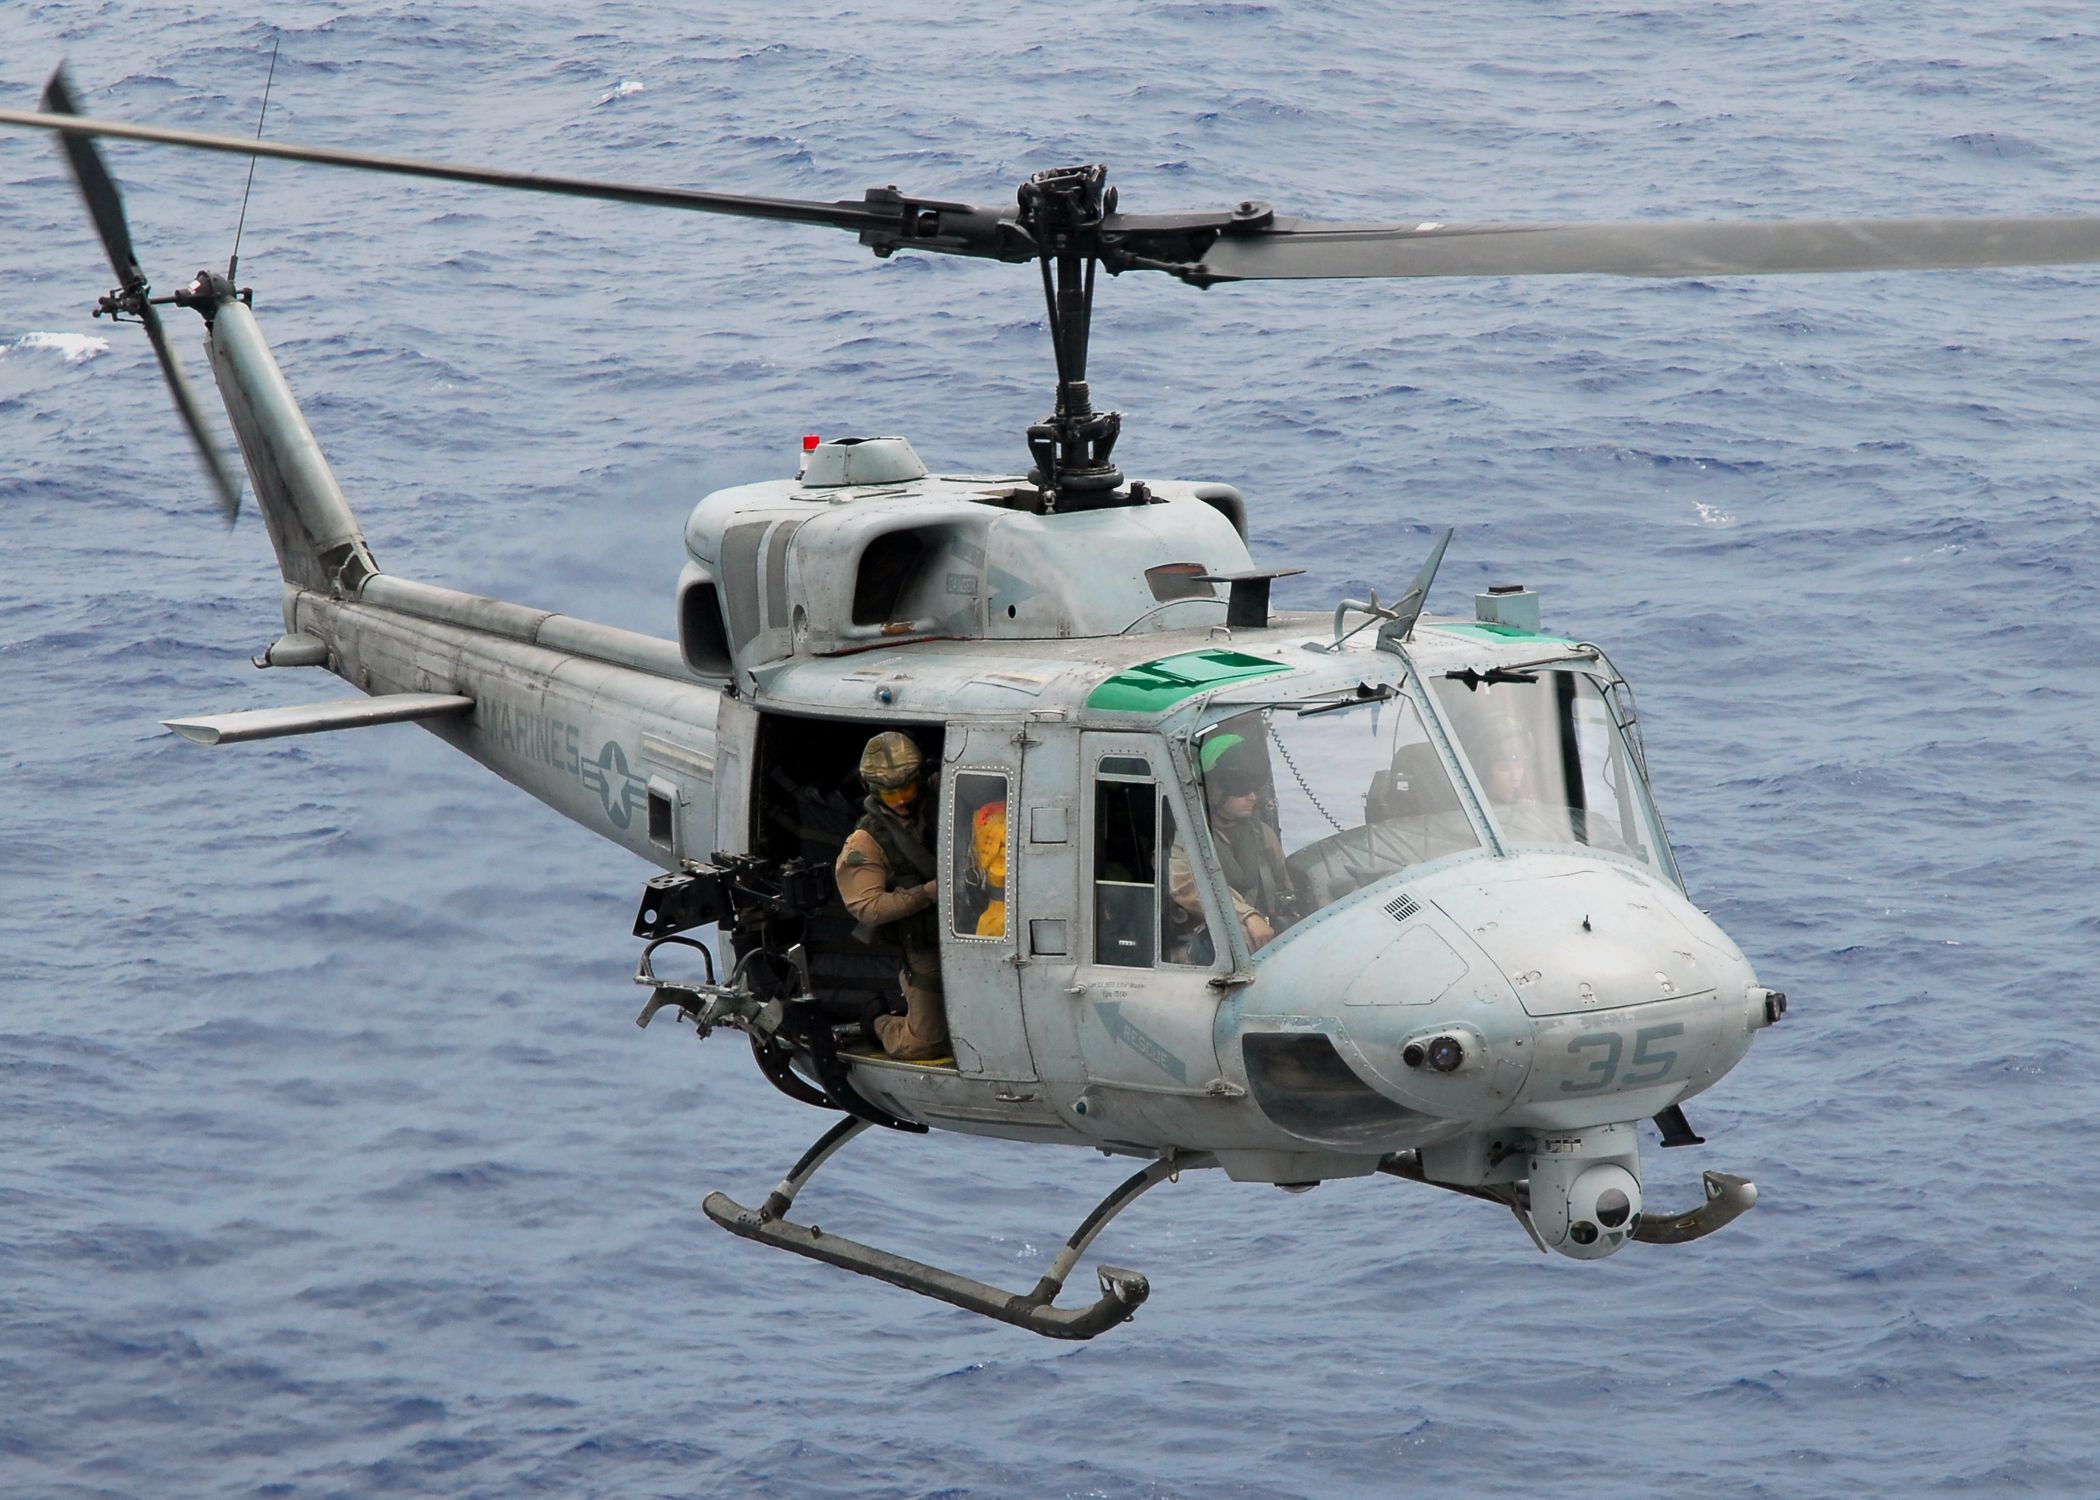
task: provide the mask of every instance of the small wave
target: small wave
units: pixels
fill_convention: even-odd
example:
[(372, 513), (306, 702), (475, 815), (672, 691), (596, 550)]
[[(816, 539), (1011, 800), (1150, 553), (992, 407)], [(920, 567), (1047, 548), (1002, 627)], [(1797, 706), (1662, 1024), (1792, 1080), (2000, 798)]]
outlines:
[(24, 334), (14, 345), (0, 345), (0, 355), (10, 350), (50, 349), (60, 352), (68, 365), (82, 364), (107, 352), (110, 346), (107, 339), (85, 334), (33, 331)]
[(2017, 136), (1990, 131), (1955, 134), (1951, 139), (1951, 144), (1966, 151), (1983, 157), (2007, 159), (2040, 157), (2049, 155), (2045, 148)]

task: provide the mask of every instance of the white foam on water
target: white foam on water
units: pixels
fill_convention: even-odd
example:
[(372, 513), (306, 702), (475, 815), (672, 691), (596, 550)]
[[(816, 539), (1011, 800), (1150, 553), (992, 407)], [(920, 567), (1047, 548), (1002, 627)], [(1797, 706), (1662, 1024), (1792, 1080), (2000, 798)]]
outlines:
[(85, 334), (33, 331), (24, 334), (14, 345), (0, 345), (0, 354), (12, 349), (50, 349), (60, 352), (68, 365), (84, 363), (108, 351), (109, 345), (107, 339)]
[(617, 86), (602, 96), (596, 103), (599, 107), (631, 95), (645, 90), (646, 86), (641, 80), (622, 80)]

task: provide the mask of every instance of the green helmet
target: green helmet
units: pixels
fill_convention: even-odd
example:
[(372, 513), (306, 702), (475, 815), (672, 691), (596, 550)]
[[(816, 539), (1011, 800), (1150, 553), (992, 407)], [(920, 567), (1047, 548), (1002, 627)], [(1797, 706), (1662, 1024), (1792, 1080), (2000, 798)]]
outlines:
[(1202, 743), (1198, 758), (1206, 786), (1214, 795), (1231, 797), (1260, 790), (1265, 778), (1260, 747), (1237, 734), (1220, 733)]
[(886, 731), (871, 738), (864, 749), (859, 768), (862, 781), (871, 788), (893, 790), (916, 782), (921, 775), (923, 756), (917, 744), (907, 735), (898, 731)]

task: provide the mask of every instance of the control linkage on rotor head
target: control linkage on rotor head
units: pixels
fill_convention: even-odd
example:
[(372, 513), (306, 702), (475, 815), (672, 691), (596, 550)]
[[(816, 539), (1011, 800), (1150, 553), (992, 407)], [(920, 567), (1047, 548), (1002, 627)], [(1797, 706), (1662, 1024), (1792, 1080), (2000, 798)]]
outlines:
[(1101, 504), (1122, 484), (1122, 473), (1109, 459), (1120, 432), (1121, 413), (1094, 411), (1085, 377), (1095, 274), (1100, 258), (1100, 229), (1104, 218), (1115, 210), (1116, 192), (1106, 185), (1106, 167), (1097, 164), (1035, 173), (1017, 192), (1022, 226), (1036, 242), (1059, 381), (1054, 414), (1028, 429), (1028, 443), (1042, 484), (1054, 504), (1077, 510)]

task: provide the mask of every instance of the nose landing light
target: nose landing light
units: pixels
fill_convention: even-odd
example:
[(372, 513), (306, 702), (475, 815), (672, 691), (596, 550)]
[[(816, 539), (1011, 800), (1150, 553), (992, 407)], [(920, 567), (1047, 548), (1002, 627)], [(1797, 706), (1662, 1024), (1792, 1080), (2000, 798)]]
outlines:
[(1426, 1041), (1411, 1041), (1404, 1046), (1401, 1053), (1402, 1062), (1411, 1069), (1418, 1069), (1426, 1063), (1433, 1071), (1446, 1074), (1454, 1072), (1463, 1065), (1466, 1055), (1464, 1047), (1459, 1038), (1441, 1034)]

